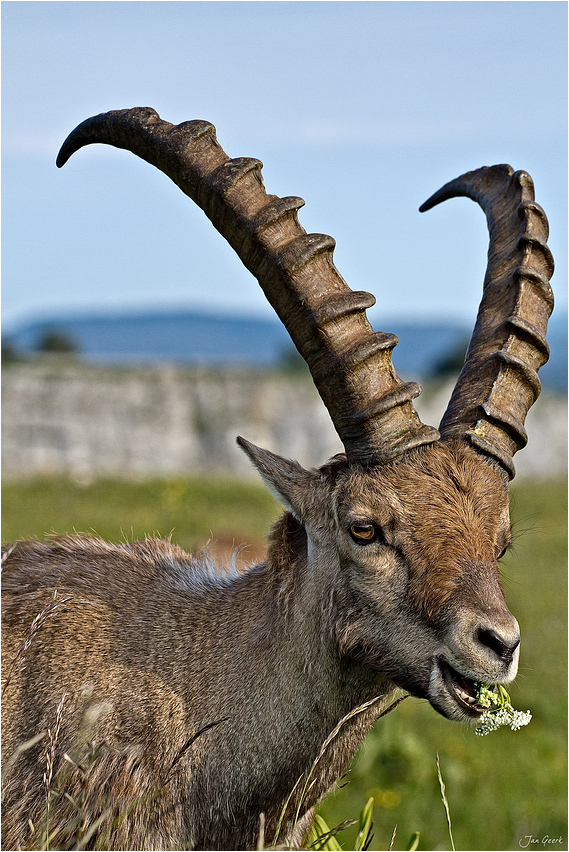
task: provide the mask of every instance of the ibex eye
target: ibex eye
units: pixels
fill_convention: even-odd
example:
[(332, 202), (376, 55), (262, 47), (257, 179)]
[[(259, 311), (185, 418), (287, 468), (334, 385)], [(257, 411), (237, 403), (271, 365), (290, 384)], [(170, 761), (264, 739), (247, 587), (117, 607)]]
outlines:
[(349, 529), (350, 534), (354, 541), (359, 544), (366, 544), (370, 543), (376, 539), (378, 534), (378, 528), (371, 522), (363, 522), (359, 523), (352, 523)]

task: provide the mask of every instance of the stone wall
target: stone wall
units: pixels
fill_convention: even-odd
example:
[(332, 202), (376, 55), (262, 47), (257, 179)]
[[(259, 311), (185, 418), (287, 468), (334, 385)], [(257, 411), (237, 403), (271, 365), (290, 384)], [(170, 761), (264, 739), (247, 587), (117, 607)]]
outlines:
[[(254, 475), (247, 459), (235, 444), (237, 434), (307, 466), (317, 466), (342, 449), (328, 415), (308, 377), (279, 374), (164, 367), (152, 369), (117, 369), (103, 368), (56, 360), (9, 366), (2, 373), (2, 467), (6, 480), (41, 474), (67, 475), (86, 481), (98, 476), (141, 477), (199, 473), (221, 473), (242, 476)], [(528, 415), (529, 446), (515, 458), (518, 477), (563, 475), (567, 461), (567, 433), (566, 398), (543, 395)], [(437, 425), (450, 395), (450, 387), (428, 388), (416, 402), (422, 421)]]

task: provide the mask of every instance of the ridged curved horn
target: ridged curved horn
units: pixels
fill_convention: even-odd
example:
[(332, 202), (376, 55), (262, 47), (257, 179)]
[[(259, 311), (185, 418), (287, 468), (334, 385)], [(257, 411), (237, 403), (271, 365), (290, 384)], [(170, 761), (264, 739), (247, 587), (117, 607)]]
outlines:
[(332, 264), (332, 253), (336, 242), (329, 236), (306, 233), (297, 221), (297, 210), (305, 203), (297, 197), (280, 198), (265, 193), (258, 159), (229, 159), (216, 141), (215, 128), (206, 121), (190, 121), (176, 126), (162, 121), (155, 111), (146, 107), (100, 114), (80, 124), (65, 141), (56, 160), (60, 168), (78, 148), (97, 142), (125, 148), (163, 171), (201, 207), (255, 277), (310, 369), (315, 384), (331, 416), (349, 459), (367, 465), (385, 463), (412, 448), (439, 439), (438, 431), (421, 423), (411, 401), (422, 391), (418, 383), (403, 383), (392, 368), (391, 351), (398, 341), (394, 335), (373, 332), (364, 312), (376, 302), (370, 293), (352, 292)]
[(531, 177), (524, 171), (515, 172), (508, 164), (482, 168), (464, 175), (446, 185), (420, 207), (424, 211), (449, 198), (463, 195), (478, 202), (486, 214), (490, 238), (487, 267), (482, 298), (475, 327), (464, 364), (446, 412), (440, 424), (441, 439), (446, 440), (463, 436), (479, 450), (499, 462), (512, 479), (515, 473), (512, 457), (528, 440), (523, 424), (528, 411), (542, 389), (536, 372), (549, 358), (549, 348), (545, 338), (547, 323), (553, 307), (553, 295), (549, 282), (555, 265), (547, 244), (548, 224), (544, 211), (534, 200), (534, 189)]

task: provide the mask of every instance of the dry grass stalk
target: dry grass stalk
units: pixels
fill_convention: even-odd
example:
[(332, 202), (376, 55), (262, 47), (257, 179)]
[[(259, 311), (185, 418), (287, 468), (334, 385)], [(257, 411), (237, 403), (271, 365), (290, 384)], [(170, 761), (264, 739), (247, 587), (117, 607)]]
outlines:
[[(44, 608), (32, 621), (27, 638), (23, 642), (14, 658), (2, 689), (1, 695), (3, 696), (11, 681), (23, 671), (26, 665), (26, 655), (30, 648), (38, 632), (48, 619), (61, 611), (71, 609), (70, 604), (89, 604), (90, 601), (80, 598), (76, 595), (71, 595), (57, 598), (58, 590), (55, 588), (52, 600)], [(14, 548), (10, 548), (2, 557), (2, 563), (4, 563)]]
[(53, 730), (49, 729), (47, 731), (49, 745), (46, 752), (46, 771), (44, 774), (44, 782), (46, 789), (46, 843), (45, 848), (49, 850), (49, 826), (53, 772), (56, 747), (60, 729), (64, 703), (66, 698), (66, 693), (64, 693), (57, 707), (55, 723)]
[[(315, 780), (313, 776), (318, 765), (332, 742), (347, 722), (369, 709), (384, 696), (377, 696), (353, 709), (341, 719), (323, 743), (318, 754), (308, 772), (296, 810), (294, 824), (298, 825), (302, 806), (307, 794)], [(288, 807), (297, 789), (305, 776), (301, 775), (292, 789), (282, 811), (271, 848), (275, 849), (279, 836), (282, 823)], [(390, 704), (377, 718), (380, 719), (395, 709), (404, 700), (409, 696), (408, 692)], [(293, 831), (291, 838), (295, 835)]]

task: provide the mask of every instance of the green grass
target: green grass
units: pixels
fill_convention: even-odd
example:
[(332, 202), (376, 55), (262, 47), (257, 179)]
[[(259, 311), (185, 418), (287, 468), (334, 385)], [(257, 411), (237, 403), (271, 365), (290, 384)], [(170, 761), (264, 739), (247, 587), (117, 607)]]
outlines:
[[(483, 737), (436, 714), (425, 701), (409, 699), (377, 724), (356, 758), (347, 777), (350, 782), (333, 793), (320, 809), (330, 828), (358, 816), (371, 796), (374, 800), (374, 838), (370, 849), (388, 849), (395, 824), (398, 828), (393, 848), (405, 850), (414, 832), (420, 831), (419, 849), (450, 849), (449, 833), (436, 766), (437, 752), (446, 789), (456, 849), (498, 850), (519, 849), (522, 843), (533, 849), (567, 849), (566, 727), (567, 643), (566, 600), (566, 486), (563, 482), (512, 486), (514, 548), (503, 561), (503, 580), (508, 604), (520, 622), (522, 634), (520, 674), (509, 690), (515, 708), (532, 711), (533, 721), (520, 731), (500, 730)], [(40, 537), (49, 532), (94, 531), (113, 542), (140, 537), (146, 533), (171, 534), (174, 541), (189, 549), (200, 548), (212, 537), (227, 544), (251, 540), (257, 547), (280, 509), (261, 486), (219, 479), (199, 479), (131, 483), (103, 481), (87, 486), (45, 479), (3, 486), (3, 538)], [(354, 826), (336, 837), (344, 849), (355, 849), (357, 830)]]
[(39, 538), (51, 533), (94, 532), (109, 541), (117, 542), (142, 538), (146, 535), (172, 536), (173, 541), (189, 551), (200, 550), (210, 539), (228, 549), (246, 542), (259, 550), (271, 524), (282, 510), (263, 486), (219, 478), (196, 477), (191, 479), (159, 479), (142, 482), (132, 482), (104, 479), (85, 486), (66, 480), (43, 478), (20, 483), (4, 484), (2, 491), (2, 539), (7, 542), (20, 538)]

